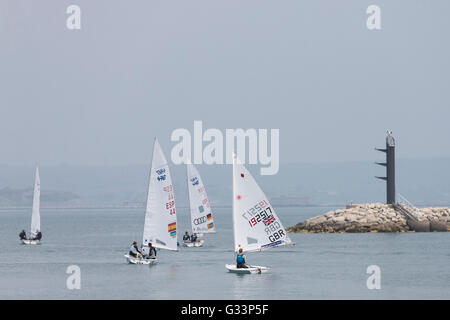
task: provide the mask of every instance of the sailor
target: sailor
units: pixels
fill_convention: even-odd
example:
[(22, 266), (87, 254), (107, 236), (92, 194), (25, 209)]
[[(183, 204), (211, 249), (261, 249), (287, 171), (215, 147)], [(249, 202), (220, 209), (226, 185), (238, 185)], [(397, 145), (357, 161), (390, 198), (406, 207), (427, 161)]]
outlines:
[(26, 240), (27, 238), (26, 239), (26, 234), (25, 230), (22, 230), (20, 234), (19, 233), (20, 240)]
[(186, 231), (184, 236), (183, 237), (183, 241), (187, 242), (190, 241), (190, 237), (188, 233), (188, 231)]
[(129, 255), (132, 257), (137, 257), (137, 256), (142, 254), (140, 250), (138, 249), (137, 242), (135, 241), (133, 241), (132, 245), (130, 247)]
[(197, 241), (197, 237), (196, 233), (192, 233), (194, 234), (191, 236), (191, 242), (196, 242)]
[(241, 248), (239, 248), (238, 253), (236, 258), (237, 268), (248, 268), (248, 267), (245, 263), (245, 255), (243, 253), (243, 249)]
[(148, 245), (148, 247), (144, 247), (143, 250), (143, 256), (145, 259), (156, 258), (156, 249), (153, 247), (151, 242), (149, 242)]
[(37, 230), (37, 232), (35, 238), (32, 240), (39, 240), (40, 241), (42, 237), (42, 232), (41, 234), (40, 230)]

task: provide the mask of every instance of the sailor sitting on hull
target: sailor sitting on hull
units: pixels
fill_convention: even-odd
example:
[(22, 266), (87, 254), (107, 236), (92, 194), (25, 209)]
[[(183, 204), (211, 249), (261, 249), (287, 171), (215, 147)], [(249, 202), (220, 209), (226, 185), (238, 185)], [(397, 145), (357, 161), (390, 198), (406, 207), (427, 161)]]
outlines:
[(42, 237), (42, 233), (38, 230), (37, 229), (36, 236), (31, 240), (38, 240), (40, 241)]
[(143, 255), (143, 258), (148, 259), (152, 259), (156, 258), (156, 249), (153, 247), (151, 242), (149, 242), (147, 247), (144, 247), (142, 251)]
[(129, 256), (134, 257), (140, 257), (142, 254), (142, 252), (138, 249), (137, 242), (135, 241), (133, 241), (132, 245), (130, 247)]
[(190, 242), (194, 242), (193, 243), (197, 241), (198, 239), (196, 233), (192, 233), (194, 234), (192, 235), (190, 240), (192, 241)]
[(20, 240), (25, 240), (27, 239), (25, 230), (22, 230), (20, 234), (19, 233)]
[(186, 231), (183, 237), (183, 241), (185, 242), (189, 242), (190, 241), (190, 237), (188, 233), (188, 231)]
[(243, 253), (243, 249), (241, 248), (239, 248), (238, 253), (236, 257), (236, 267), (239, 268), (248, 268), (248, 267), (245, 262), (245, 255)]

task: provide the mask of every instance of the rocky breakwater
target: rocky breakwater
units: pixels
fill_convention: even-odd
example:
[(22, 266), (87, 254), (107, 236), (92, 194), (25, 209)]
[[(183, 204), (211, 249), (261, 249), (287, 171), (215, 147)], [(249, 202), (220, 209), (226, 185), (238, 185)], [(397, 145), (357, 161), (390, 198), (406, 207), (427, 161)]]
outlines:
[(391, 205), (380, 203), (371, 203), (367, 204), (358, 204), (348, 205), (345, 209), (341, 209), (328, 212), (326, 214), (308, 219), (298, 224), (287, 229), (288, 232), (301, 233), (338, 233), (351, 232), (355, 233), (366, 232), (402, 232), (425, 231), (450, 231), (450, 208), (431, 208), (417, 209), (415, 212), (415, 217), (414, 221), (403, 211)]

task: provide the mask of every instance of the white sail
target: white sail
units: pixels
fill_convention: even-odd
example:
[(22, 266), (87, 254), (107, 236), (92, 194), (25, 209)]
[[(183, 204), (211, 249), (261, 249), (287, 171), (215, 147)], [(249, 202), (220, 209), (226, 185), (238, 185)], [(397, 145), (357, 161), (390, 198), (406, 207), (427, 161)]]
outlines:
[(142, 246), (146, 247), (149, 241), (154, 247), (171, 250), (177, 250), (177, 224), (175, 202), (173, 187), (168, 164), (157, 139), (155, 138), (153, 150), (152, 164), (151, 169), (146, 208), (144, 229)]
[(235, 155), (233, 158), (233, 219), (234, 235), (235, 251), (241, 248), (245, 251), (254, 251), (266, 249), (291, 243), (291, 241), (273, 208), (260, 188), (252, 176), (238, 159)]
[(30, 229), (32, 238), (33, 236), (34, 238), (39, 230), (40, 232), (40, 183), (39, 170), (37, 166), (36, 165), (35, 174), (35, 181), (34, 186), (33, 201), (32, 210), (31, 225), (31, 229)]
[(193, 164), (187, 164), (187, 175), (188, 189), (190, 204), (191, 222), (192, 228), (192, 232), (201, 234), (208, 233), (215, 233), (215, 226), (210, 205), (204, 185), (198, 171)]

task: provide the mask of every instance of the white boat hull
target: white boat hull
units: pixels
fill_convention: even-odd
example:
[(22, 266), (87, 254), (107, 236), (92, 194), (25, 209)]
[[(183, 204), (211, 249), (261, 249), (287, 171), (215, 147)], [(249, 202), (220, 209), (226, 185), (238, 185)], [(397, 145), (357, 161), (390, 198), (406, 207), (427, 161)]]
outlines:
[(248, 268), (237, 268), (236, 264), (232, 264), (234, 265), (227, 264), (226, 267), (227, 270), (232, 273), (243, 274), (254, 274), (267, 273), (270, 268), (262, 266), (250, 266), (249, 264)]
[(150, 265), (158, 263), (157, 258), (144, 259), (142, 258), (133, 257), (127, 254), (123, 256), (127, 257), (126, 258), (126, 261), (130, 264), (137, 264)]
[(199, 247), (203, 246), (204, 242), (204, 240), (198, 240), (200, 241), (192, 242), (182, 242), (182, 245), (186, 247)]
[(40, 244), (40, 240), (36, 240), (22, 239), (22, 243), (28, 245), (35, 245)]

